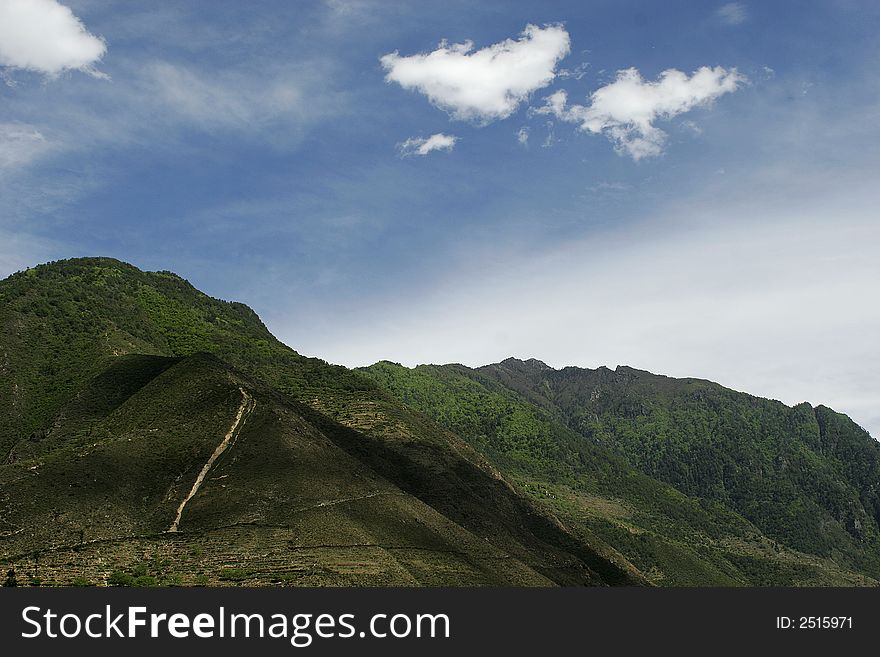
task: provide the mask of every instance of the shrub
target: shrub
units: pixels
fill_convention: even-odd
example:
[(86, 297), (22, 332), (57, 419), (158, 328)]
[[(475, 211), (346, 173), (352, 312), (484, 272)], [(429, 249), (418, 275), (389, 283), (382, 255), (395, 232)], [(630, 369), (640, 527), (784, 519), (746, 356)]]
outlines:
[(134, 582), (134, 578), (129, 574), (119, 570), (116, 570), (108, 577), (108, 586), (133, 586)]
[(219, 579), (225, 581), (241, 581), (248, 578), (249, 574), (246, 570), (239, 568), (225, 568), (220, 571)]

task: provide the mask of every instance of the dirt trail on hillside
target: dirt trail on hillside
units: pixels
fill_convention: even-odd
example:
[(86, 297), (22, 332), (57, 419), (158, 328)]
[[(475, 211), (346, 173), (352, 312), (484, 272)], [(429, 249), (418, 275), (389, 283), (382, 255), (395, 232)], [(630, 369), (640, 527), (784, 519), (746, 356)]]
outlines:
[(239, 431), (255, 408), (256, 402), (243, 388), (239, 387), (242, 397), (242, 401), (239, 407), (236, 417), (229, 430), (203, 467), (196, 479), (189, 493), (179, 506), (175, 520), (167, 531), (172, 532), (177, 532), (185, 506), (195, 495), (199, 489), (204, 479), (216, 460), (220, 457), (230, 444), (237, 431)]

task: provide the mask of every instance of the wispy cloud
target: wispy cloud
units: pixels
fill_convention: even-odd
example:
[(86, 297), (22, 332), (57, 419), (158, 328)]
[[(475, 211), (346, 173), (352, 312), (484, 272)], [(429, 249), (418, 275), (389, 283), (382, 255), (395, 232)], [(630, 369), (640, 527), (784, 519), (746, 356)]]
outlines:
[(161, 61), (146, 65), (141, 81), (152, 105), (162, 106), (164, 116), (179, 116), (204, 129), (224, 127), (257, 129), (269, 122), (285, 117), (294, 118), (302, 116), (319, 101), (296, 72), (280, 72), (257, 79), (242, 71), (213, 72), (208, 73), (192, 69), (184, 65)]
[[(317, 335), (306, 345), (308, 353), (319, 353), (335, 362), (359, 366), (384, 357), (408, 364), (454, 362), (479, 365), (509, 356), (536, 357), (556, 366), (626, 364), (674, 376), (701, 376), (738, 389), (791, 402), (825, 403), (850, 414), (880, 436), (880, 423), (873, 424), (880, 402), (880, 352), (870, 348), (880, 327), (880, 308), (864, 300), (876, 297), (880, 266), (872, 251), (880, 235), (874, 211), (877, 196), (867, 180), (854, 189), (822, 189), (810, 179), (794, 188), (774, 180), (763, 190), (752, 179), (741, 181), (748, 193), (719, 199), (715, 192), (702, 199), (672, 204), (634, 226), (615, 228), (542, 251), (532, 244), (507, 247), (496, 242), (466, 256), (461, 267), (444, 267), (432, 284), (417, 284), (386, 299), (370, 298), (351, 320), (351, 307), (342, 309), (349, 321)], [(296, 312), (287, 335), (299, 346), (308, 333)], [(839, 209), (842, 198), (850, 209), (829, 222), (831, 208)], [(786, 190), (778, 199), (776, 186)]]
[(459, 138), (455, 136), (442, 133), (437, 133), (425, 138), (410, 138), (398, 145), (399, 151), (403, 157), (414, 155), (424, 156), (434, 151), (451, 151), (454, 147)]
[(371, 8), (370, 0), (324, 0), (324, 4), (329, 8), (332, 13), (338, 16), (345, 16), (358, 15), (369, 12)]
[(449, 45), (445, 40), (431, 53), (402, 56), (396, 51), (379, 58), (386, 72), (386, 81), (400, 84), (403, 88), (417, 91), (427, 96), (432, 103), (450, 114), (453, 118), (483, 124), (508, 117), (526, 100), (531, 93), (550, 84), (556, 76), (556, 66), (570, 51), (569, 33), (560, 25), (550, 25), (543, 27), (528, 24), (517, 40), (509, 39), (475, 51), (473, 41)]
[(667, 134), (653, 124), (659, 119), (669, 119), (697, 107), (709, 104), (721, 95), (735, 91), (745, 79), (735, 69), (701, 67), (689, 77), (681, 71), (670, 69), (663, 72), (656, 82), (644, 81), (638, 70), (631, 68), (619, 72), (615, 81), (596, 90), (591, 96), (589, 105), (568, 104), (567, 93), (561, 89), (545, 99), (545, 105), (535, 112), (552, 115), (560, 120), (577, 124), (580, 130), (596, 134), (604, 134), (613, 142), (617, 151), (628, 155), (636, 160), (661, 154)]
[(97, 77), (107, 77), (94, 68), (106, 51), (106, 45), (102, 39), (90, 33), (70, 9), (54, 0), (0, 0), (0, 65), (14, 69), (23, 69), (54, 77), (67, 70), (78, 70)]
[(593, 192), (611, 192), (613, 193), (629, 191), (632, 187), (632, 185), (618, 181), (601, 181), (596, 184), (589, 187), (589, 190)]
[(680, 127), (685, 130), (696, 136), (699, 136), (703, 134), (703, 129), (695, 122), (691, 120), (685, 120), (680, 123)]
[(14, 170), (26, 165), (47, 151), (50, 147), (44, 135), (34, 127), (26, 124), (6, 123), (0, 125), (0, 173), (7, 170)]
[(748, 10), (745, 4), (741, 2), (731, 2), (723, 5), (717, 9), (716, 14), (719, 20), (728, 25), (735, 26), (743, 24), (748, 20), (749, 16)]

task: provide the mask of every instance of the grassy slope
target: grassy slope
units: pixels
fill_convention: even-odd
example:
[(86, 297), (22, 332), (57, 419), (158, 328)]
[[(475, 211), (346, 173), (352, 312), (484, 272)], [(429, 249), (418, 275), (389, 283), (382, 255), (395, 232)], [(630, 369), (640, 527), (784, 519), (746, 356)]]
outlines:
[[(269, 421), (260, 410), (244, 431), (262, 429), (259, 441), (245, 441), (241, 446), (261, 445), (245, 478), (249, 485), (230, 500), (231, 489), (214, 490), (224, 510), (218, 517), (216, 501), (192, 500), (192, 513), (201, 510), (207, 519), (201, 532), (252, 516), (253, 508), (236, 511), (234, 500), (262, 499), (264, 517), (285, 478), (281, 471), (263, 480), (289, 425), (306, 424), (334, 445), (309, 471), (333, 470), (341, 457), (400, 491), (402, 499), (416, 501), (448, 528), (443, 539), (453, 545), (480, 544), (482, 557), (469, 560), (472, 572), (436, 568), (440, 583), (624, 583), (641, 581), (637, 573), (599, 540), (592, 544), (575, 537), (519, 495), (482, 456), (459, 438), (405, 407), (362, 374), (303, 357), (276, 340), (248, 307), (209, 298), (173, 274), (144, 272), (110, 259), (78, 259), (37, 267), (0, 282), (0, 442), (7, 456), (1, 475), (6, 483), (0, 538), (6, 555), (42, 549), (66, 533), (65, 549), (95, 549), (111, 530), (120, 536), (150, 535), (126, 543), (135, 552), (148, 543), (161, 553), (173, 538), (156, 536), (185, 491), (182, 483), (204, 462), (207, 436), (216, 444), (219, 426), (233, 415), (235, 390), (194, 405), (200, 386), (210, 380), (188, 357), (205, 351), (216, 355), (222, 368), (232, 365), (267, 397), (287, 421)], [(397, 497), (377, 496), (383, 510), (358, 519), (360, 530), (369, 533), (384, 527), (388, 538), (395, 536), (391, 526), (403, 517)], [(61, 499), (68, 503), (62, 533), (52, 534), (48, 518)], [(299, 499), (320, 482), (314, 475), (292, 499)], [(342, 510), (333, 505), (316, 513), (321, 522)], [(426, 521), (417, 517), (396, 530), (418, 525), (427, 531)], [(236, 538), (262, 549), (259, 538)], [(80, 532), (100, 532), (91, 544)], [(419, 582), (432, 570), (424, 559)], [(492, 566), (493, 559), (505, 559), (514, 566)], [(28, 517), (41, 519), (28, 530)], [(336, 479), (353, 476), (349, 468)]]
[[(642, 474), (594, 440), (588, 440), (565, 424), (563, 413), (544, 397), (539, 385), (530, 390), (532, 401), (504, 385), (495, 377), (460, 366), (421, 366), (412, 370), (383, 361), (364, 371), (411, 407), (416, 408), (461, 436), (494, 460), (538, 502), (559, 516), (571, 529), (600, 536), (656, 581), (663, 584), (730, 583), (855, 583), (862, 578), (830, 561), (785, 548), (761, 533), (755, 526), (717, 502), (685, 496), (672, 488)], [(542, 365), (533, 362), (527, 370), (543, 371)]]
[[(836, 504), (797, 493), (783, 503), (796, 537), (806, 538), (818, 523), (818, 547), (771, 526), (742, 506), (754, 479), (742, 479), (740, 501), (704, 485), (715, 480), (692, 469), (700, 458), (700, 430), (684, 430), (690, 444), (673, 433), (683, 427), (705, 427), (703, 396), (714, 384), (682, 384), (700, 412), (680, 405), (681, 390), (647, 383), (644, 387), (594, 386), (573, 368), (557, 373), (513, 363), (462, 374), (494, 393), (514, 394), (531, 403), (498, 411), (509, 420), (489, 429), (456, 419), (461, 395), (439, 415), (412, 398), (406, 406), (366, 375), (303, 357), (276, 340), (248, 307), (209, 298), (172, 273), (147, 273), (110, 259), (78, 259), (35, 268), (0, 282), (0, 448), (9, 460), (42, 458), (48, 450), (79, 449), (108, 430), (98, 419), (115, 413), (144, 379), (162, 373), (171, 361), (143, 358), (139, 365), (114, 371), (120, 355), (151, 355), (175, 359), (206, 351), (213, 353), (288, 402), (300, 401), (296, 414), (369, 470), (503, 553), (513, 555), (556, 582), (639, 580), (610, 543), (658, 583), (794, 582), (805, 583), (850, 582), (853, 576), (821, 557), (831, 556), (846, 566), (873, 572), (870, 544), (874, 531), (876, 460), (857, 429), (847, 419), (822, 408), (807, 414), (788, 438), (813, 438), (810, 418), (819, 428), (817, 446), (779, 452), (778, 469), (820, 473), (816, 486)], [(766, 464), (765, 455), (724, 431), (714, 434), (707, 466), (730, 453), (740, 469), (750, 472), (757, 452), (760, 473)], [(716, 498), (716, 503), (689, 498), (636, 472), (628, 461), (692, 494)], [(759, 514), (774, 497), (777, 471), (754, 511)], [(640, 461), (636, 444), (646, 438), (651, 451), (665, 456)], [(776, 540), (769, 540), (725, 505), (739, 510)], [(778, 541), (816, 553), (811, 556), (785, 549)], [(763, 407), (744, 426), (760, 424)], [(833, 466), (810, 470), (814, 458)], [(809, 476), (792, 480), (807, 491)], [(858, 483), (848, 489), (837, 485), (840, 478)], [(797, 505), (798, 496), (816, 503), (817, 507)], [(742, 408), (718, 416), (737, 419)], [(541, 554), (555, 555), (539, 564)], [(599, 369), (602, 378), (616, 373)], [(532, 417), (536, 405), (544, 415)]]
[[(24, 573), (54, 584), (68, 583), (76, 576), (101, 583), (117, 570), (135, 572), (139, 564), (148, 563), (153, 574), (169, 582), (192, 584), (200, 576), (208, 583), (219, 583), (234, 573), (236, 581), (248, 583), (351, 584), (550, 584), (542, 575), (458, 525), (376, 473), (304, 419), (301, 409), (208, 356), (199, 355), (182, 359), (166, 359), (162, 368), (152, 359), (129, 358), (113, 367), (115, 377), (125, 368), (144, 384), (108, 412), (106, 405), (94, 405), (88, 429), (55, 430), (32, 456), (20, 454), (14, 463), (0, 469), (4, 501), (1, 518), (6, 539), (0, 545), (4, 559), (16, 562)], [(230, 424), (241, 398), (240, 385), (258, 402), (256, 408), (185, 509), (179, 535), (167, 534), (178, 504)], [(99, 398), (105, 377), (100, 377), (73, 403), (86, 418), (82, 397)], [(247, 532), (246, 544), (239, 544), (239, 532)]]
[(147, 273), (121, 262), (104, 258), (85, 258), (54, 263), (21, 272), (0, 282), (0, 449), (8, 449), (23, 435), (43, 430), (57, 411), (83, 383), (105, 369), (111, 357), (124, 354), (147, 354), (184, 357), (199, 352), (215, 353), (242, 370), (260, 375), (282, 390), (301, 396), (374, 388), (365, 378), (354, 375), (344, 368), (330, 366), (320, 360), (303, 357), (276, 340), (248, 306), (209, 298), (175, 275), (167, 272)]

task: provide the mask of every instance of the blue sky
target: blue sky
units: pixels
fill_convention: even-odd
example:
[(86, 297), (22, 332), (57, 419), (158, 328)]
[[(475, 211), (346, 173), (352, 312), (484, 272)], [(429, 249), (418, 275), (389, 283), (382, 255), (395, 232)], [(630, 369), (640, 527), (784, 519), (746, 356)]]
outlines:
[[(0, 0), (0, 59), (4, 84), (0, 84), (0, 276), (47, 260), (86, 255), (111, 255), (147, 269), (172, 269), (209, 294), (250, 304), (280, 338), (302, 353), (353, 366), (385, 358), (408, 364), (457, 361), (476, 366), (510, 356), (540, 358), (555, 366), (625, 364), (675, 376), (698, 376), (774, 399), (830, 404), (880, 435), (880, 282), (877, 171), (880, 158), (880, 6), (873, 2), (372, 2), (130, 2), (94, 0)], [(565, 104), (547, 104), (564, 90)], [(509, 53), (525, 56), (505, 66)]]

